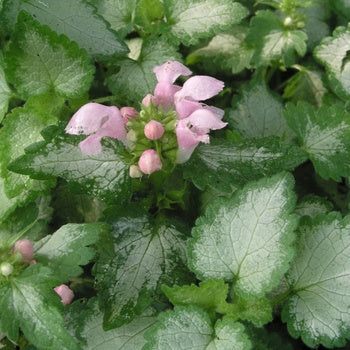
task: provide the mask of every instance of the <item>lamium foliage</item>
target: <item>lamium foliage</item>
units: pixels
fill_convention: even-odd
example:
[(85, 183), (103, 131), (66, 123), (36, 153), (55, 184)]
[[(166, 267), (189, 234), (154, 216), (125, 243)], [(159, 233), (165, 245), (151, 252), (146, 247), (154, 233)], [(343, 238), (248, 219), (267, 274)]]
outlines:
[(346, 0), (0, 0), (0, 349), (21, 350), (169, 350), (292, 350), (350, 348), (350, 103), (350, 5)]

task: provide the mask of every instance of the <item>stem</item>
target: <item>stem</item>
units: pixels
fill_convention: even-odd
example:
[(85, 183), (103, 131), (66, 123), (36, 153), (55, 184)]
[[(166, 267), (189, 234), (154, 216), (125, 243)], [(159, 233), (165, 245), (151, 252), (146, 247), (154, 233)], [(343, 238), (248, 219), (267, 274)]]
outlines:
[(113, 96), (108, 96), (97, 98), (92, 100), (92, 102), (100, 103), (113, 101), (115, 100), (120, 101), (120, 97), (117, 95), (111, 95)]
[(289, 289), (275, 298), (274, 298), (271, 303), (272, 307), (274, 307), (276, 306), (286, 299), (292, 294), (295, 292), (291, 289)]

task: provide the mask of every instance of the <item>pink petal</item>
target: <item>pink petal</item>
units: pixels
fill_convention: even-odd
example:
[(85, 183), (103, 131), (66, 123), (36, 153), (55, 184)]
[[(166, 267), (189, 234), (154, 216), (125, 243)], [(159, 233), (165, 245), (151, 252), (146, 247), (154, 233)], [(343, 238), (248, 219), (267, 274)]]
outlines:
[(223, 118), (225, 111), (221, 109), (213, 106), (209, 106), (204, 104), (201, 106), (205, 109), (207, 109), (213, 113), (217, 118), (221, 120)]
[(122, 107), (120, 110), (121, 116), (122, 114), (124, 124), (125, 124), (130, 120), (135, 120), (134, 116), (138, 115), (138, 113), (135, 108), (131, 107)]
[(210, 129), (215, 130), (224, 128), (227, 124), (227, 123), (222, 122), (218, 117), (209, 110), (205, 109), (201, 108), (203, 109), (198, 109), (191, 114), (191, 115), (184, 119), (181, 120), (185, 122), (186, 122), (195, 128), (195, 129), (200, 130), (206, 133), (208, 133)]
[(148, 149), (143, 152), (138, 162), (138, 165), (141, 171), (145, 174), (151, 174), (156, 171), (160, 170), (162, 167), (162, 163), (157, 152), (158, 151), (156, 151), (152, 149)]
[(95, 155), (99, 154), (102, 150), (101, 140), (102, 136), (98, 134), (92, 134), (85, 139), (79, 143), (79, 147), (82, 153), (86, 155)]
[(63, 305), (67, 305), (71, 303), (74, 298), (74, 294), (72, 290), (66, 285), (65, 284), (61, 284), (61, 285), (54, 288), (54, 291), (61, 297), (61, 301)]
[(174, 103), (174, 97), (175, 93), (182, 89), (181, 88), (181, 87), (165, 82), (159, 82), (156, 86), (154, 92), (154, 96), (156, 100), (157, 104), (161, 104), (162, 108), (167, 112)]
[(24, 261), (31, 261), (34, 253), (34, 249), (33, 244), (30, 240), (26, 239), (21, 239), (16, 242), (14, 246), (14, 252), (18, 252), (21, 254)]
[(206, 76), (195, 76), (188, 79), (184, 84), (182, 89), (175, 95), (175, 99), (180, 99), (186, 97), (195, 100), (200, 101), (208, 99), (214, 96), (222, 90), (224, 86), (223, 82), (212, 77)]
[(192, 72), (185, 66), (179, 62), (175, 61), (167, 61), (167, 62), (159, 66), (154, 67), (153, 71), (156, 75), (158, 82), (162, 82), (173, 83), (180, 75), (187, 76), (191, 74)]
[(180, 120), (177, 125), (176, 130), (178, 145), (177, 163), (183, 163), (187, 161), (190, 157), (194, 150), (200, 142), (209, 143), (209, 135), (201, 132), (194, 132), (188, 127), (188, 123), (184, 120)]
[(200, 102), (184, 99), (182, 99), (178, 101), (175, 100), (175, 103), (176, 111), (178, 115), (179, 119), (183, 119), (187, 117), (191, 114), (196, 110), (202, 108), (202, 104)]
[(143, 104), (141, 105), (148, 106), (149, 106), (150, 102), (152, 101), (153, 95), (151, 94), (147, 94), (143, 99), (141, 103)]

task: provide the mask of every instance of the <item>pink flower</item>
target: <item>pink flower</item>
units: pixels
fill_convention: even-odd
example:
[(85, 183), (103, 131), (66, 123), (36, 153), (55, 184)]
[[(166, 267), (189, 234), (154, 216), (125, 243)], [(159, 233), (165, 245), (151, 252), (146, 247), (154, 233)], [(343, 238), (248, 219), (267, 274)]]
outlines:
[(54, 288), (54, 290), (61, 298), (62, 303), (63, 305), (67, 305), (71, 303), (74, 298), (74, 294), (72, 290), (66, 285), (65, 284), (61, 284), (61, 285)]
[(209, 143), (209, 136), (208, 134), (210, 130), (215, 130), (220, 129), (226, 126), (228, 124), (221, 121), (220, 118), (209, 109), (202, 108), (194, 111), (191, 115), (186, 118), (179, 120), (176, 127), (176, 133), (178, 142), (178, 146), (177, 163), (183, 163), (187, 161), (190, 157), (197, 146), (200, 142)]
[(89, 155), (94, 155), (100, 153), (102, 149), (101, 144), (101, 139), (107, 136), (121, 140), (125, 140), (126, 132), (124, 125), (123, 118), (117, 107), (113, 106), (106, 106), (96, 103), (91, 102), (82, 106), (73, 116), (65, 129), (67, 133), (76, 135), (79, 134), (90, 135), (86, 139), (79, 143), (79, 147), (84, 154)]
[(146, 124), (144, 128), (144, 133), (147, 138), (152, 140), (156, 140), (162, 137), (164, 133), (164, 128), (162, 124), (154, 120), (152, 120)]
[(17, 241), (14, 246), (14, 252), (18, 252), (21, 254), (24, 261), (31, 261), (34, 253), (34, 249), (33, 245), (31, 241), (27, 239), (23, 239)]
[(145, 174), (151, 174), (156, 171), (160, 170), (162, 167), (162, 163), (157, 152), (156, 151), (152, 149), (148, 149), (142, 153), (138, 163), (140, 170)]

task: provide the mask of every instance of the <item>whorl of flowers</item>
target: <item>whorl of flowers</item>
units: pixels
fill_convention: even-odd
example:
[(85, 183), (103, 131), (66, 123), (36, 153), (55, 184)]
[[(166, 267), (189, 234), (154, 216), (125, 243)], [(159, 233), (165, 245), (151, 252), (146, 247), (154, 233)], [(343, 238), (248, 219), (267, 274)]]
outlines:
[(194, 76), (186, 80), (182, 87), (173, 83), (181, 76), (189, 76), (192, 72), (184, 65), (175, 61), (169, 61), (153, 69), (158, 81), (153, 94), (146, 95), (142, 102), (140, 113), (132, 107), (124, 107), (120, 110), (114, 106), (106, 106), (96, 103), (89, 103), (81, 107), (72, 117), (66, 128), (66, 133), (90, 135), (78, 145), (85, 155), (96, 155), (102, 151), (101, 141), (102, 137), (111, 137), (122, 141), (133, 157), (130, 172), (131, 177), (140, 177), (141, 173), (150, 174), (163, 168), (164, 162), (182, 163), (187, 161), (196, 147), (200, 142), (209, 143), (209, 131), (224, 128), (227, 123), (222, 122), (223, 110), (200, 102), (215, 96), (224, 88), (223, 82), (208, 76)]

